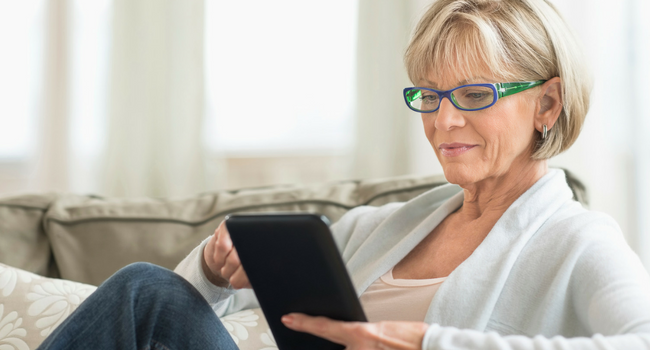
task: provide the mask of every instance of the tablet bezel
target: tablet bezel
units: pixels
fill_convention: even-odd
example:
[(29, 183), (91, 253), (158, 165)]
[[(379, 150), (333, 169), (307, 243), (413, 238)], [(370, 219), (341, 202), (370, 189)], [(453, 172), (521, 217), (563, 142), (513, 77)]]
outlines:
[(226, 219), (226, 226), (251, 284), (280, 350), (305, 349), (343, 349), (344, 347), (306, 333), (296, 332), (285, 327), (280, 320), (281, 316), (291, 312), (300, 312), (314, 316), (322, 316), (344, 321), (358, 321), (365, 322), (366, 318), (352, 282), (327, 224), (329, 220), (323, 216), (309, 213), (274, 213), (270, 214), (243, 214), (229, 215)]

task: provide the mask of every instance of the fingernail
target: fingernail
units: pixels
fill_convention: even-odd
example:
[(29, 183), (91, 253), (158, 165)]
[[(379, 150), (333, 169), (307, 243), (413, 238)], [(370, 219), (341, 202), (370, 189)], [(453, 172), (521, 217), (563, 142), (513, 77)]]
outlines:
[(293, 324), (294, 320), (294, 317), (290, 315), (286, 315), (282, 317), (281, 320), (284, 324), (289, 325)]

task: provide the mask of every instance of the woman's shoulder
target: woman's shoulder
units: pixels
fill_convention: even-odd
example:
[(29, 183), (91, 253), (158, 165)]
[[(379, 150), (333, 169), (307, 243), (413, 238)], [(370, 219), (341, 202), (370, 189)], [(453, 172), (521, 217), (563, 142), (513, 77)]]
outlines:
[(405, 202), (393, 202), (378, 206), (373, 206), (365, 205), (356, 207), (350, 210), (339, 219), (332, 227), (333, 232), (344, 232), (353, 231), (360, 226), (365, 227), (375, 227), (380, 224), (383, 220), (397, 210), (405, 205)]
[(437, 207), (448, 200), (462, 190), (459, 186), (451, 184), (447, 184), (438, 186), (415, 197), (406, 202), (393, 202), (378, 206), (374, 206), (364, 205), (353, 208), (341, 217), (341, 218), (335, 225), (348, 225), (361, 221), (365, 223), (374, 223), (379, 224), (382, 220), (387, 218), (399, 209), (405, 207)]
[(332, 225), (332, 231), (338, 243), (346, 243), (352, 234), (359, 235), (372, 232), (381, 224), (389, 218), (395, 218), (405, 216), (401, 213), (409, 213), (410, 219), (418, 221), (417, 215), (414, 215), (415, 212), (420, 212), (427, 214), (447, 201), (456, 194), (463, 190), (455, 185), (448, 184), (437, 187), (419, 195), (406, 202), (394, 202), (385, 204), (381, 206), (359, 206), (352, 209), (342, 216), (336, 223)]
[(600, 241), (609, 243), (613, 242), (624, 243), (625, 239), (618, 223), (609, 215), (605, 213), (585, 208), (577, 201), (571, 200), (563, 205), (554, 215), (553, 214), (542, 228), (548, 234), (552, 234), (562, 236), (564, 240), (587, 243), (591, 243)]
[(587, 310), (593, 302), (603, 304), (613, 290), (619, 291), (623, 296), (622, 288), (633, 294), (646, 293), (650, 290), (650, 277), (638, 256), (630, 246), (616, 221), (610, 216), (604, 213), (584, 208), (575, 204), (549, 223), (548, 233), (554, 235), (549, 241), (553, 244), (564, 267), (571, 270), (571, 288), (577, 304), (581, 305), (582, 310)]
[(647, 276), (637, 255), (629, 245), (617, 222), (610, 216), (604, 213), (584, 208), (577, 201), (568, 204), (546, 223), (541, 229), (538, 242), (545, 241), (545, 247), (556, 250), (562, 258), (565, 264), (570, 261), (576, 276), (599, 276), (607, 280), (616, 280), (626, 273)]

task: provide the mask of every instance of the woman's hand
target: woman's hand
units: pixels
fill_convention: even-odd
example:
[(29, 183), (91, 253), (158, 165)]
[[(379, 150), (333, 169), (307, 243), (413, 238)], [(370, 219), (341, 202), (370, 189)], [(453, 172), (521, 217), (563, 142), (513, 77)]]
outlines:
[(298, 313), (294, 313), (283, 316), (282, 320), (283, 324), (292, 330), (309, 333), (342, 345), (346, 346), (345, 350), (371, 350), (375, 349), (388, 350), (420, 350), (425, 333), (428, 327), (426, 323), (421, 322), (387, 321), (375, 323), (334, 321), (325, 317), (313, 317)]
[(230, 284), (234, 289), (251, 288), (251, 286), (245, 271), (244, 271), (225, 224), (223, 220), (205, 247), (203, 253), (203, 270), (207, 278), (214, 284), (221, 287), (226, 287)]

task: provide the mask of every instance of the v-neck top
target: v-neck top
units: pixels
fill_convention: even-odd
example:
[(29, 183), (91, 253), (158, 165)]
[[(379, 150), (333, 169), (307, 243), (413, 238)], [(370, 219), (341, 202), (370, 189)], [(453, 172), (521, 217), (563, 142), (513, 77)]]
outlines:
[(370, 285), (365, 292), (361, 295), (360, 300), (369, 322), (390, 321), (423, 321), (433, 297), (446, 277), (430, 279), (393, 279), (392, 268)]

